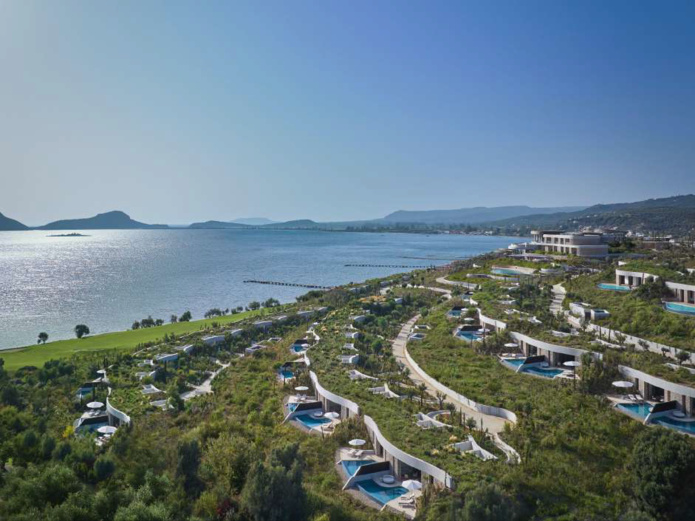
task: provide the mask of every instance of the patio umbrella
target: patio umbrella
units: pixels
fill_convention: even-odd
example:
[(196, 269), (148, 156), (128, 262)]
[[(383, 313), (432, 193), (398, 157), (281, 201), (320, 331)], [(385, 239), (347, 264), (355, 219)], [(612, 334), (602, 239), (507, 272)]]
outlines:
[(306, 386), (299, 386), (295, 387), (295, 390), (299, 392), (305, 392), (309, 390), (310, 389)]
[(348, 442), (348, 443), (350, 446), (357, 447), (362, 446), (366, 444), (366, 441), (362, 439), (353, 439)]
[(101, 434), (113, 434), (117, 431), (117, 427), (113, 426), (105, 425), (107, 426), (102, 426), (97, 429), (97, 432)]
[(629, 381), (614, 381), (611, 385), (617, 388), (625, 389), (633, 387), (634, 383)]
[(336, 419), (340, 418), (340, 417), (339, 413), (335, 412), (327, 412), (322, 415), (326, 418), (332, 419)]
[(414, 480), (407, 480), (402, 482), (402, 486), (407, 489), (413, 491), (422, 489), (422, 484), (420, 481)]
[(464, 321), (467, 322), (474, 322), (475, 320), (476, 319), (469, 317), (464, 318)]
[(518, 346), (518, 344), (509, 342), (511, 343), (508, 343), (504, 344), (504, 347), (509, 348), (517, 348)]
[(567, 361), (563, 363), (564, 366), (569, 367), (575, 368), (581, 366), (581, 363), (577, 361)]
[(90, 401), (87, 405), (88, 408), (93, 409), (99, 409), (103, 407), (105, 405), (101, 402), (95, 401), (91, 402)]

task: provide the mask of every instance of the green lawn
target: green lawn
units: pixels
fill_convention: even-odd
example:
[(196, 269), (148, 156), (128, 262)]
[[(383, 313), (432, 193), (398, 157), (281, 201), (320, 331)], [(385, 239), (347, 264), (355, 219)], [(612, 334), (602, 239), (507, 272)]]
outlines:
[[(124, 350), (131, 349), (139, 344), (158, 340), (163, 338), (165, 334), (172, 334), (181, 335), (201, 330), (216, 322), (222, 325), (234, 323), (264, 313), (270, 314), (271, 310), (258, 310), (209, 319), (186, 322), (182, 322), (144, 329), (123, 331), (90, 336), (80, 339), (73, 339), (50, 342), (45, 345), (36, 345), (0, 352), (0, 358), (4, 358), (6, 371), (14, 371), (25, 366), (41, 366), (50, 359), (70, 357), (75, 353), (103, 350)], [(274, 308), (272, 312), (276, 313), (279, 308)]]

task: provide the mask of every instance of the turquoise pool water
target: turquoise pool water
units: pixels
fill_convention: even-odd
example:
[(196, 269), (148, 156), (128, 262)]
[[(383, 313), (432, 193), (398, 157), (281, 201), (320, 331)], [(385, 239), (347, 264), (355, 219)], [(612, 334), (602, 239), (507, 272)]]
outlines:
[(651, 411), (651, 405), (647, 403), (625, 403), (623, 404), (618, 404), (618, 408), (634, 416), (636, 416), (644, 420)]
[(665, 427), (674, 429), (682, 431), (691, 434), (695, 435), (695, 422), (691, 421), (687, 422), (678, 420), (674, 418), (668, 417), (662, 417), (654, 419), (653, 423), (661, 425)]
[(669, 311), (677, 313), (691, 316), (695, 316), (695, 306), (691, 305), (684, 304), (671, 302), (667, 302), (665, 305), (665, 309)]
[(348, 475), (349, 476), (353, 476), (361, 466), (375, 462), (371, 460), (342, 460), (341, 464), (343, 468)]
[(456, 317), (460, 317), (461, 315), (461, 310), (451, 310), (447, 313), (449, 316)]
[(287, 369), (280, 371), (281, 378), (288, 379), (294, 378), (294, 373), (290, 370), (285, 370)]
[(558, 375), (563, 373), (564, 371), (561, 369), (547, 368), (543, 368), (535, 366), (523, 368), (520, 371), (548, 378), (554, 378)]
[(459, 331), (456, 336), (465, 340), (470, 341), (480, 341), (481, 337), (476, 333), (471, 331)]
[(313, 414), (304, 414), (293, 417), (298, 421), (308, 428), (314, 428), (331, 422), (331, 420), (327, 418), (316, 418), (311, 415)]
[(294, 412), (294, 411), (297, 407), (298, 404), (296, 403), (289, 403), (288, 402), (287, 407), (290, 412)]
[(629, 292), (631, 287), (627, 286), (623, 286), (615, 284), (605, 283), (601, 283), (597, 285), (600, 289), (607, 290), (618, 291)]
[(109, 425), (109, 423), (107, 422), (101, 422), (99, 423), (94, 423), (90, 424), (82, 425), (76, 430), (79, 432), (96, 432), (98, 428)]
[(296, 344), (292, 346), (292, 350), (296, 353), (302, 353), (300, 352), (307, 350), (305, 349), (308, 347), (301, 345)]
[(509, 364), (513, 366), (518, 367), (522, 365), (524, 363), (525, 359), (513, 359), (505, 358), (504, 361)]
[(405, 488), (400, 486), (392, 487), (385, 487), (372, 480), (362, 481), (357, 483), (357, 488), (374, 499), (382, 505), (407, 493), (409, 491)]
[(490, 271), (494, 274), (509, 276), (516, 276), (523, 275), (526, 274), (522, 272), (514, 269), (506, 268), (495, 268)]

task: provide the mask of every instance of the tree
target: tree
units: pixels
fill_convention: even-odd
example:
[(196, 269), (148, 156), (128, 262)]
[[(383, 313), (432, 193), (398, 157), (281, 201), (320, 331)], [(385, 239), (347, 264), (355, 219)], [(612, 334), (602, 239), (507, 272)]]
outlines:
[(192, 319), (192, 315), (190, 311), (186, 311), (179, 317), (179, 321), (182, 322), (188, 322)]
[(518, 518), (519, 513), (510, 497), (505, 494), (499, 486), (492, 484), (484, 483), (466, 494), (463, 512), (462, 521), (513, 521)]
[(241, 497), (242, 505), (253, 521), (291, 521), (304, 518), (306, 507), (306, 497), (302, 484), (302, 463), (297, 444), (290, 444), (278, 449), (274, 449), (267, 463), (257, 462), (251, 467)]
[(418, 390), (420, 394), (420, 405), (424, 407), (424, 399), (426, 395), (427, 391), (427, 387), (425, 383), (420, 383), (417, 387)]
[(640, 509), (657, 518), (670, 519), (695, 519), (695, 497), (691, 494), (690, 485), (695, 479), (695, 453), (689, 440), (680, 434), (664, 429), (646, 429), (638, 438), (633, 448), (628, 467), (633, 478), (633, 494)]
[(40, 343), (45, 344), (49, 337), (49, 335), (45, 332), (41, 332), (38, 336), (38, 342), (36, 343)]
[(173, 314), (170, 317), (170, 323), (176, 323), (178, 322), (178, 318), (177, 315)]
[(441, 411), (444, 407), (444, 401), (446, 397), (447, 396), (443, 393), (439, 391), (436, 392), (436, 397), (439, 404), (439, 408)]
[(253, 301), (248, 304), (248, 308), (251, 310), (258, 310), (260, 307), (260, 303), (257, 301)]
[(155, 325), (158, 326), (162, 326), (164, 324), (164, 320), (159, 318), (155, 320)]
[(82, 338), (86, 335), (90, 335), (90, 330), (88, 326), (83, 324), (78, 324), (74, 329), (75, 334), (78, 339)]
[(138, 330), (140, 327), (140, 322), (138, 321), (134, 321), (134, 323), (132, 325), (132, 330)]
[(194, 439), (190, 441), (185, 441), (180, 444), (178, 450), (178, 459), (176, 471), (176, 475), (182, 480), (184, 489), (186, 493), (196, 498), (202, 490), (203, 484), (198, 474), (201, 456), (198, 441)]
[(685, 362), (690, 359), (690, 353), (686, 351), (682, 350), (676, 354), (676, 358), (677, 358), (679, 364), (683, 364)]

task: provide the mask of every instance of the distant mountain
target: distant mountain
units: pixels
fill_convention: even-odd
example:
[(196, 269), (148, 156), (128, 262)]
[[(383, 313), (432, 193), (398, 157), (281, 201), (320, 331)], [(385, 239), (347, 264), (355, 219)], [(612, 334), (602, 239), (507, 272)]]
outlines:
[(29, 228), (18, 221), (5, 216), (0, 212), (0, 231), (13, 231), (26, 230)]
[(318, 223), (312, 220), (306, 219), (300, 220), (294, 220), (285, 222), (275, 223), (263, 226), (263, 228), (274, 229), (315, 229), (325, 227), (325, 223)]
[(217, 221), (212, 220), (210, 221), (200, 222), (191, 224), (188, 228), (195, 229), (239, 229), (248, 228), (249, 226), (245, 224), (231, 222), (227, 222)]
[(232, 223), (236, 224), (240, 224), (252, 226), (260, 226), (272, 224), (276, 224), (278, 222), (262, 217), (255, 217), (251, 218), (241, 218), (230, 221)]
[(61, 220), (53, 222), (37, 228), (41, 230), (68, 230), (91, 229), (166, 229), (167, 225), (149, 225), (131, 219), (128, 215), (121, 211), (112, 211), (88, 218)]
[(518, 230), (527, 230), (531, 228), (551, 228), (561, 230), (571, 230), (586, 227), (614, 227), (644, 232), (681, 234), (692, 233), (695, 228), (695, 195), (690, 194), (657, 199), (652, 199), (630, 203), (600, 204), (592, 206), (577, 212), (527, 215), (486, 223), (486, 225)]
[(479, 207), (450, 210), (406, 211), (396, 211), (377, 221), (389, 223), (456, 224), (476, 224), (528, 215), (547, 214), (553, 214), (561, 212), (574, 212), (587, 207), (580, 207), (535, 208), (527, 206), (504, 206), (500, 207)]

